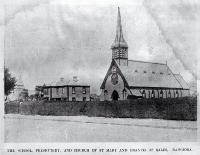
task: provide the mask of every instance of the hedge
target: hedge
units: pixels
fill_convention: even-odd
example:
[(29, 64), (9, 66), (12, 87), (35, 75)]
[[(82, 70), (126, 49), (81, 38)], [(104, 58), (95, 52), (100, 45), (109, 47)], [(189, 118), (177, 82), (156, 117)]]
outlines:
[(152, 118), (156, 119), (179, 120), (188, 120), (197, 121), (197, 97), (184, 97), (182, 98), (176, 98), (160, 99), (162, 98), (154, 99), (141, 99), (122, 101), (98, 101), (82, 102), (52, 101), (28, 101), (21, 104), (18, 102), (9, 102), (5, 104), (5, 114), (11, 113), (27, 115), (42, 115), (65, 116), (70, 116), (85, 115), (91, 117), (106, 117), (129, 118)]

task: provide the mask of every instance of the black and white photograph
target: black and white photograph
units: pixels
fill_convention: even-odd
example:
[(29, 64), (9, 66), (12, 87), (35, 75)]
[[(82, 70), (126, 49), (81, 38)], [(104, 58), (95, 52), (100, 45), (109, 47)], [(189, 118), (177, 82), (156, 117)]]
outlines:
[[(197, 90), (198, 76), (198, 52), (200, 48), (200, 1), (190, 0), (164, 0), (104, 1), (98, 1), (47, 0), (19, 0), (13, 1), (9, 0), (4, 2), (2, 14), (4, 14), (3, 21), (3, 39), (1, 55), (2, 61), (1, 71), (3, 76), (2, 91), (2, 115), (3, 143), (7, 144), (34, 143), (72, 143), (132, 143), (175, 142), (179, 144), (188, 143), (198, 144), (197, 99), (199, 94)], [(169, 154), (175, 154), (179, 151), (190, 153), (191, 148), (173, 148)], [(118, 153), (125, 150), (117, 151), (113, 149), (100, 154)], [(127, 153), (131, 154), (139, 151), (131, 149)], [(74, 152), (82, 153), (88, 150), (78, 150)], [(24, 149), (26, 153), (34, 150)], [(24, 154), (18, 150), (12, 151)], [(57, 152), (66, 152), (63, 149)]]

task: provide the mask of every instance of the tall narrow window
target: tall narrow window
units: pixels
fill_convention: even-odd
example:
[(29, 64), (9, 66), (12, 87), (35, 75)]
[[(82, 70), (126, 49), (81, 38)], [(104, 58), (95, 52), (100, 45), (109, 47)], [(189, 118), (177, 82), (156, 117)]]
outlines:
[(108, 91), (106, 90), (104, 90), (104, 100), (107, 100)]
[(146, 93), (144, 89), (142, 92), (143, 99), (144, 98), (146, 98)]
[(171, 97), (171, 93), (169, 89), (168, 96), (170, 99)]
[(151, 98), (154, 98), (155, 97), (155, 93), (153, 89), (152, 91)]
[(179, 94), (177, 89), (176, 93), (176, 97), (179, 97)]
[(123, 99), (126, 99), (126, 95), (127, 93), (126, 89), (123, 89), (122, 94), (123, 92)]
[(72, 94), (73, 94), (77, 93), (75, 91), (75, 87), (72, 87)]
[(62, 88), (62, 94), (64, 94), (64, 88)]
[(148, 91), (148, 98), (151, 98), (151, 93), (152, 92)]
[(160, 98), (163, 98), (163, 91), (161, 89), (160, 94)]

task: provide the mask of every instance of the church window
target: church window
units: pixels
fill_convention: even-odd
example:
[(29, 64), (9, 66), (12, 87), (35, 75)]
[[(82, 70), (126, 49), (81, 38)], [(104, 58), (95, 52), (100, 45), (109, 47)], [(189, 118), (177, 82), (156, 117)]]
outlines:
[(152, 91), (151, 98), (154, 98), (155, 97), (155, 93), (153, 89)]
[(163, 98), (163, 91), (161, 89), (160, 94), (160, 98)]
[(106, 90), (104, 90), (104, 100), (107, 100), (108, 91)]
[(116, 73), (116, 69), (117, 70), (115, 66), (113, 66), (112, 69), (112, 73)]
[(148, 91), (148, 98), (151, 98), (151, 93), (152, 92)]
[(75, 94), (75, 87), (72, 87), (72, 94)]
[(146, 94), (144, 89), (142, 92), (142, 96), (145, 98), (146, 98)]
[(164, 72), (160, 72), (161, 76), (163, 73)]
[(145, 70), (144, 73), (147, 73)]
[(123, 92), (123, 99), (126, 99), (126, 93), (127, 93), (126, 89), (123, 89), (122, 94)]
[(152, 74), (155, 74), (154, 70), (153, 72), (152, 70)]
[(171, 92), (169, 90), (168, 95), (168, 97), (171, 98)]
[(177, 89), (176, 93), (176, 97), (179, 97), (179, 94)]

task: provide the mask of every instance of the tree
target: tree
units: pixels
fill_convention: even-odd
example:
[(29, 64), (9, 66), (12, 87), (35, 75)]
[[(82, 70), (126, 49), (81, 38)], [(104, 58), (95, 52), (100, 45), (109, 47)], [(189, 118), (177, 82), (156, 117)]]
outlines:
[(9, 72), (9, 69), (8, 68), (4, 68), (4, 92), (6, 96), (8, 96), (14, 88), (16, 83), (16, 80), (14, 76), (13, 78)]

